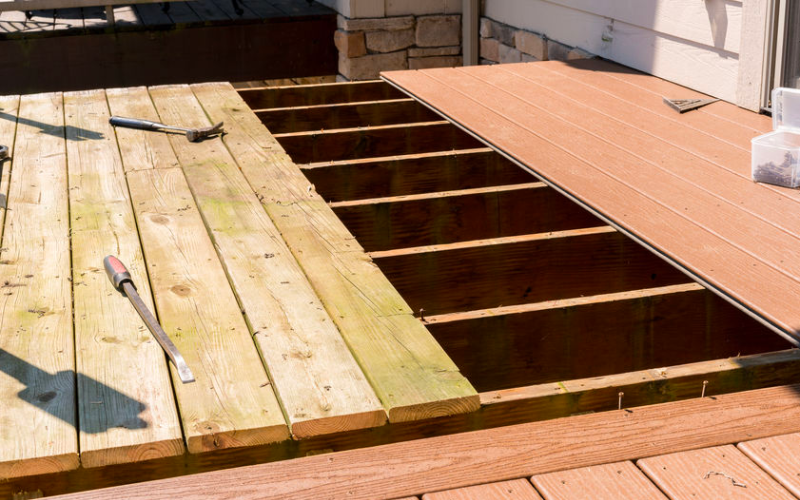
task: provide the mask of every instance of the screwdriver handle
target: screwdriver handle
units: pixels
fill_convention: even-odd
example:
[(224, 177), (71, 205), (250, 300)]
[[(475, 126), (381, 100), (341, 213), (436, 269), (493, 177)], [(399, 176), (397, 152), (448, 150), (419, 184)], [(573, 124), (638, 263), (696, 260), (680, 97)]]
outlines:
[(121, 287), (124, 282), (129, 282), (133, 285), (132, 279), (130, 274), (122, 262), (114, 256), (109, 255), (104, 258), (103, 262), (107, 274), (115, 289), (122, 291)]
[(163, 124), (146, 120), (113, 116), (109, 119), (109, 123), (113, 126), (145, 130), (160, 130), (164, 128), (170, 128)]

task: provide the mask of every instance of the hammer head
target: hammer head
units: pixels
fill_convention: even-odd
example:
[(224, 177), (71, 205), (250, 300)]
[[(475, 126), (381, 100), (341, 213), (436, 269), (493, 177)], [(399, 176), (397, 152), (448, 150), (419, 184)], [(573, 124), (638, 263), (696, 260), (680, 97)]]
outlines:
[(188, 130), (186, 132), (186, 136), (188, 140), (192, 142), (196, 142), (206, 138), (212, 136), (223, 133), (223, 122), (220, 122), (212, 126)]

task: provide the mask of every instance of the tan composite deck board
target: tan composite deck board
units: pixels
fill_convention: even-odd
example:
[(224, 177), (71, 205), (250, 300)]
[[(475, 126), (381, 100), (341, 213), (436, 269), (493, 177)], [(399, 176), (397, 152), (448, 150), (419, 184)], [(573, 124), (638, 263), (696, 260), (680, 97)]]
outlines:
[[(78, 467), (78, 443), (76, 427), (76, 398), (70, 267), (69, 221), (67, 187), (67, 170), (61, 93), (22, 96), (18, 112), (19, 120), (14, 141), (13, 174), (9, 187), (0, 272), (0, 438), (0, 479), (68, 470)], [(3, 101), (4, 113), (14, 112), (14, 100), (7, 105)], [(8, 123), (0, 126), (8, 130)]]
[(758, 499), (769, 500), (794, 499), (792, 495), (749, 459), (732, 444), (722, 446), (682, 452), (639, 460), (637, 464), (657, 486), (673, 500), (697, 500)]
[(109, 112), (104, 90), (64, 94), (66, 125), (72, 247), (72, 278), (74, 285), (74, 312), (81, 462), (83, 467), (93, 467), (179, 455), (185, 451), (165, 355), (125, 296), (114, 290), (103, 268), (103, 257), (114, 254), (125, 263), (142, 298), (152, 311), (151, 293), (114, 129), (108, 124)]
[[(223, 143), (219, 139), (193, 143), (180, 136), (172, 136), (172, 143), (209, 232), (257, 342), (294, 436), (299, 438), (378, 426), (386, 422), (386, 413), (334, 324), (274, 225)], [(150, 92), (163, 121), (191, 127), (211, 126), (189, 86), (151, 88)], [(215, 97), (206, 95), (210, 106)], [(198, 87), (200, 96), (204, 87)]]
[(194, 86), (211, 121), (225, 121), (228, 133), (222, 138), (305, 273), (387, 411), (390, 421), (399, 422), (472, 411), (478, 408), (478, 395), (432, 336), (412, 315), (408, 306), (387, 279), (373, 263), (298, 168), (229, 84)]
[(611, 411), (405, 442), (286, 461), (138, 484), (59, 497), (74, 500), (118, 498), (158, 500), (190, 496), (199, 500), (230, 492), (230, 484), (237, 484), (236, 497), (242, 500), (259, 498), (332, 499), (393, 498), (520, 478), (567, 469), (617, 462), (800, 431), (800, 386), (795, 385), (660, 404), (621, 411)]
[[(193, 383), (183, 384), (170, 363), (187, 449), (192, 453), (224, 448), (250, 446), (283, 440), (288, 437), (288, 428), (256, 348), (181, 169), (177, 168), (153, 168), (178, 163), (169, 143), (158, 142), (159, 149), (146, 149), (147, 136), (164, 134), (134, 130), (125, 140), (141, 142), (140, 146), (129, 151), (148, 151), (147, 155), (133, 154), (123, 149), (122, 155), (159, 320), (186, 360), (196, 379)], [(132, 116), (127, 104), (133, 100), (153, 105), (145, 88), (119, 94), (108, 91), (112, 114)]]
[(515, 480), (498, 482), (426, 494), (422, 496), (422, 500), (541, 500), (542, 498), (526, 479), (517, 479)]
[(594, 500), (666, 500), (666, 496), (630, 461), (619, 462), (569, 470), (534, 476), (530, 480), (546, 500), (566, 500), (582, 498), (590, 498)]
[(795, 496), (800, 497), (800, 432), (739, 443), (737, 447), (754, 462), (767, 472)]
[[(771, 214), (760, 217), (735, 207), (736, 201), (725, 202), (705, 190), (659, 167), (646, 148), (636, 151), (637, 156), (617, 146), (615, 141), (600, 138), (603, 132), (599, 128), (613, 122), (590, 113), (576, 114), (571, 121), (556, 117), (536, 102), (541, 92), (536, 85), (520, 85), (509, 92), (508, 71), (501, 66), (386, 73), (387, 78), (516, 159), (549, 182), (570, 194), (736, 301), (759, 314), (784, 332), (794, 335), (800, 330), (800, 315), (792, 304), (800, 298), (800, 262), (790, 257), (797, 245), (797, 231), (789, 232), (774, 224)], [(731, 183), (742, 182), (726, 171), (704, 168), (704, 174), (719, 176), (718, 196), (728, 199)], [(566, 67), (563, 62), (515, 66), (530, 75)], [(756, 191), (764, 198), (788, 196), (764, 186), (737, 186)], [(596, 78), (597, 72), (583, 72), (585, 79)], [(721, 129), (726, 121), (710, 116)], [(669, 129), (671, 124), (665, 122), (663, 129)]]

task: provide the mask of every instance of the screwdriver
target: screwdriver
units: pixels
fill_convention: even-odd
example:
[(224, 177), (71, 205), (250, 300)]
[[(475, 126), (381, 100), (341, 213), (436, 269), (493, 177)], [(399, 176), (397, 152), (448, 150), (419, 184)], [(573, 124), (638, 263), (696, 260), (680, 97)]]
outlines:
[(114, 256), (109, 255), (104, 258), (103, 262), (107, 274), (114, 287), (128, 297), (135, 309), (146, 324), (173, 364), (177, 368), (180, 379), (184, 383), (195, 382), (194, 376), (177, 348), (161, 327), (156, 319), (147, 308), (138, 293), (134, 285), (130, 274), (121, 261)]

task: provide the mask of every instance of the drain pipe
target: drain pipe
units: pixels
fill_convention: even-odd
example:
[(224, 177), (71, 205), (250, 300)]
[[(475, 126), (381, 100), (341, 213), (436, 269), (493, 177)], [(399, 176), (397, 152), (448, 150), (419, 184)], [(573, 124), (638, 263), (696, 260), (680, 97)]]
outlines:
[(462, 0), (462, 33), (463, 55), (463, 66), (479, 65), (479, 34), (480, 0)]

